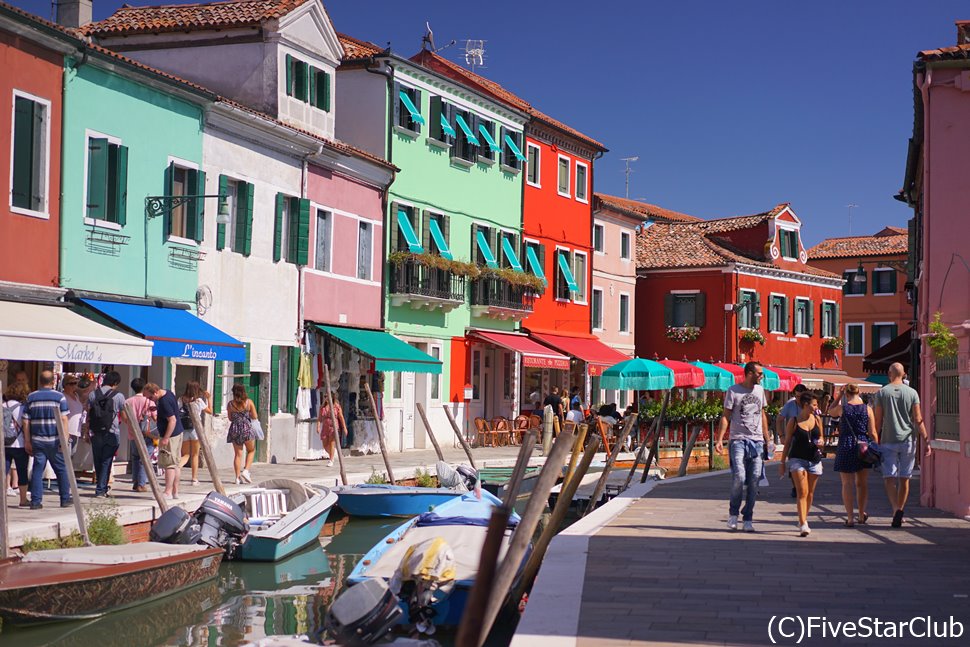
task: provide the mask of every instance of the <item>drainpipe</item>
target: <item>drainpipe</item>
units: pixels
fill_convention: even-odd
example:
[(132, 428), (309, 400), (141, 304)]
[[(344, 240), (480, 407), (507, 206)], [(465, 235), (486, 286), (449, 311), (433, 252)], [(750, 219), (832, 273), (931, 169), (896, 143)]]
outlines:
[[(377, 64), (377, 57), (372, 55), (364, 67), (364, 71), (386, 77), (387, 94), (386, 139), (386, 153), (385, 158), (387, 162), (393, 164), (393, 139), (392, 135), (393, 105), (392, 99), (393, 87), (394, 67), (388, 60), (384, 66), (372, 67), (372, 64)], [(382, 286), (387, 285), (384, 275), (386, 268), (386, 245), (390, 230), (389, 225), (391, 221), (388, 216), (389, 192), (390, 184), (382, 192), (381, 204), (383, 228), (380, 247), (382, 274)], [(380, 303), (380, 324), (382, 328), (386, 326), (386, 299), (382, 288)], [(390, 49), (383, 51), (382, 56), (390, 56)]]
[[(297, 325), (296, 334), (298, 345), (302, 340), (302, 335), (304, 323), (303, 316), (305, 300), (304, 295), (304, 277), (305, 267), (300, 267), (298, 273), (298, 292), (297, 315)], [(317, 146), (316, 151), (305, 154), (301, 160), (301, 198), (308, 199), (308, 162), (310, 157), (318, 156), (322, 153), (324, 146), (321, 144)]]
[[(931, 178), (930, 132), (931, 118), (927, 118), (929, 114), (929, 91), (932, 84), (932, 67), (926, 67), (921, 77), (917, 79), (923, 105), (923, 155), (922, 210), (922, 222), (923, 230), (921, 240), (925, 251), (929, 236), (931, 219), (926, 217), (930, 212)], [(923, 503), (931, 507), (935, 507), (935, 455), (928, 460), (922, 458), (928, 473), (926, 479), (921, 479), (921, 487), (925, 487), (925, 491), (921, 497)], [(929, 320), (929, 309), (924, 298), (923, 304), (918, 303), (919, 309), (924, 311), (925, 319), (919, 315), (917, 319), (917, 335), (921, 332), (919, 328), (919, 322)], [(930, 411), (931, 398), (923, 398), (923, 420), (934, 420)], [(926, 262), (922, 271), (927, 289), (929, 285), (930, 264)], [(918, 370), (918, 374), (921, 378), (924, 372), (921, 365)], [(928, 260), (928, 256), (924, 253), (921, 257)], [(928, 289), (923, 291), (929, 293)]]
[[(64, 132), (64, 123), (67, 113), (67, 87), (70, 81), (69, 77), (71, 69), (75, 70), (87, 63), (88, 55), (88, 46), (91, 41), (90, 37), (83, 37), (79, 49), (80, 59), (76, 59), (72, 69), (65, 65), (63, 73), (61, 113), (61, 160), (65, 160), (66, 139)], [(64, 180), (62, 172), (60, 177), (59, 200), (60, 220), (58, 224), (58, 245), (56, 285), (63, 284), (63, 272), (64, 240), (62, 234), (64, 226), (63, 219), (65, 211), (64, 204)]]

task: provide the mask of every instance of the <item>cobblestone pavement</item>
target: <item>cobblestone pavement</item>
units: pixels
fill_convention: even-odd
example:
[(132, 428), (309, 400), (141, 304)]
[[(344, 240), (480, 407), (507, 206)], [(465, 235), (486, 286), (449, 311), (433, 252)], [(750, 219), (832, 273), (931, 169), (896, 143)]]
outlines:
[[(755, 534), (726, 530), (729, 474), (661, 484), (633, 504), (590, 539), (577, 642), (582, 647), (635, 644), (772, 645), (768, 631), (771, 616), (822, 616), (832, 623), (868, 617), (897, 622), (928, 615), (938, 622), (953, 617), (963, 623), (963, 636), (955, 639), (901, 637), (896, 639), (822, 637), (820, 628), (800, 644), (970, 645), (970, 523), (918, 505), (918, 478), (914, 481), (903, 529), (889, 527), (891, 513), (879, 475), (870, 475), (869, 524), (845, 528), (839, 478), (827, 459), (809, 518), (812, 534), (806, 538), (799, 537), (789, 481), (777, 478), (777, 463), (769, 464), (770, 487), (762, 489), (755, 511)], [(797, 631), (797, 620), (773, 629), (778, 644), (795, 644), (795, 639), (782, 639), (777, 630)]]

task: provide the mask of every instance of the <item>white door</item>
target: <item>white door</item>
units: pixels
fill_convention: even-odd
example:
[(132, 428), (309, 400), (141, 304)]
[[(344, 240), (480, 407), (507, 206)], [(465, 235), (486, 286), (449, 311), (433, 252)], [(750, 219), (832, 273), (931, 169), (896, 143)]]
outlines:
[(401, 374), (402, 376), (402, 424), (403, 428), (402, 449), (409, 449), (414, 448), (415, 386), (415, 373), (411, 372), (405, 372)]

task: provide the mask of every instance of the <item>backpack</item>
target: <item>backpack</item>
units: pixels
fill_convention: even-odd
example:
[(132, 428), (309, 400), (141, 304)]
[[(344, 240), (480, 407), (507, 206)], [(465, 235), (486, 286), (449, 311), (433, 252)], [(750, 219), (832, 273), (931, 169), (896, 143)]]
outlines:
[(3, 406), (2, 416), (3, 432), (4, 446), (10, 446), (16, 440), (20, 433), (20, 428), (13, 414), (13, 408), (4, 403)]
[(116, 416), (112, 402), (116, 391), (110, 388), (106, 393), (99, 389), (89, 408), (88, 421), (91, 432), (97, 434), (101, 434), (110, 433)]
[[(194, 430), (194, 426), (189, 407), (191, 405), (180, 399), (180, 417), (183, 429), (188, 430)], [(204, 427), (205, 421), (205, 413), (200, 411), (200, 422)]]

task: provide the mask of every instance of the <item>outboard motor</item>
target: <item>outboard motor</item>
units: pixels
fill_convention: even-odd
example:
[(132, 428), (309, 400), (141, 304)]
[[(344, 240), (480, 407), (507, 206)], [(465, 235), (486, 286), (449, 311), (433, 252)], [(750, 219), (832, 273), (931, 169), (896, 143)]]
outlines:
[(398, 599), (382, 579), (370, 579), (344, 590), (332, 603), (325, 618), (324, 624), (331, 637), (336, 639), (337, 643), (346, 647), (366, 647), (374, 644), (383, 639), (399, 621), (403, 613), (398, 603)]
[(189, 545), (200, 543), (201, 529), (196, 520), (181, 507), (173, 506), (160, 516), (152, 526), (149, 533), (149, 539), (154, 542)]
[(448, 488), (452, 488), (459, 492), (470, 491), (474, 490), (478, 477), (477, 471), (470, 467), (465, 465), (460, 465), (453, 469), (449, 464), (443, 461), (436, 462), (436, 473), (438, 477), (440, 487)]
[(249, 527), (241, 507), (229, 498), (217, 492), (210, 492), (193, 515), (199, 524), (201, 529), (200, 542), (210, 546), (223, 548), (226, 552), (228, 559), (232, 559), (241, 542), (242, 538), (248, 533)]
[(455, 584), (457, 562), (451, 546), (440, 538), (433, 538), (418, 543), (408, 548), (389, 585), (391, 591), (407, 604), (409, 619), (419, 633), (430, 635), (435, 633), (434, 617), (438, 614), (432, 605), (450, 596)]

